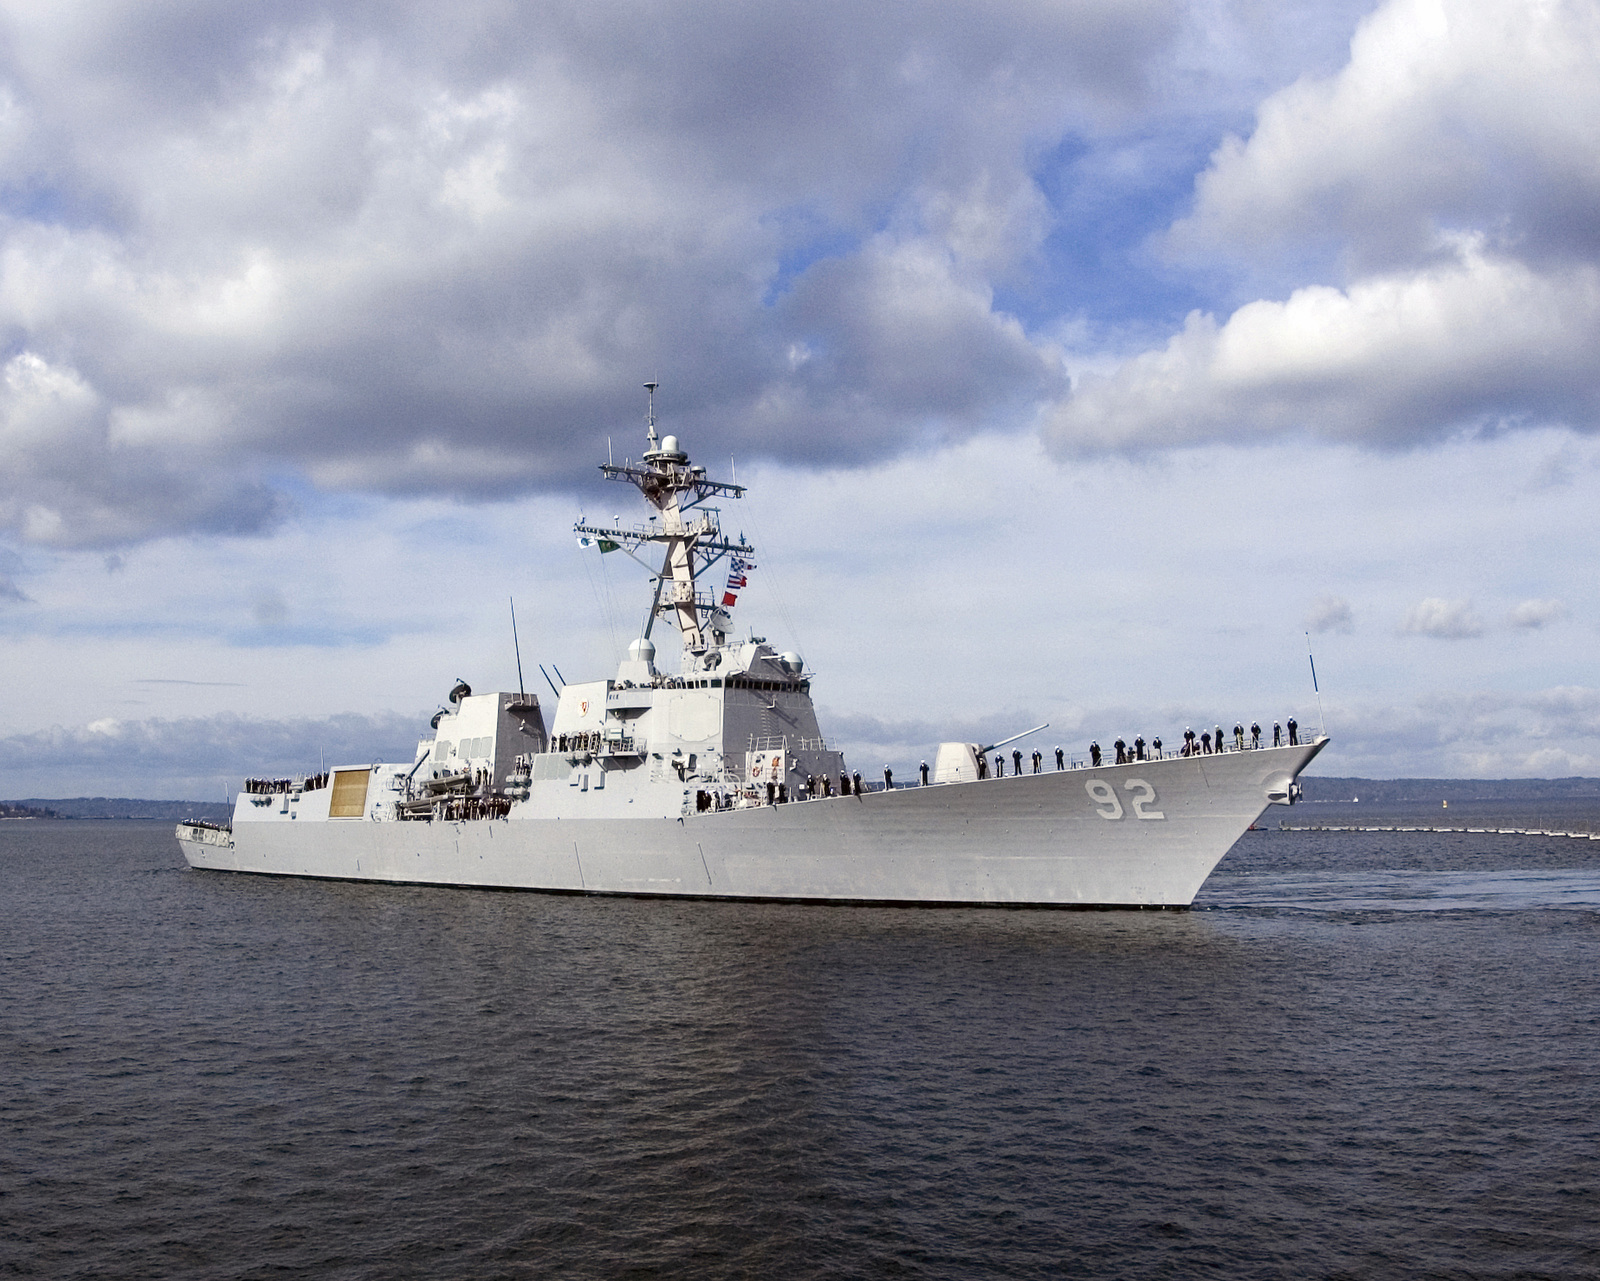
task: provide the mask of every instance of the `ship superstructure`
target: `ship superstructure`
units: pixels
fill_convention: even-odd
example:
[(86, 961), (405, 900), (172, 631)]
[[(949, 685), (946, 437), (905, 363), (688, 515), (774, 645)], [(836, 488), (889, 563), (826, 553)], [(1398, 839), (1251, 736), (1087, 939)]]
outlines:
[[(651, 383), (646, 450), (640, 460), (602, 465), (605, 478), (635, 486), (652, 512), (643, 524), (576, 522), (576, 536), (601, 554), (620, 551), (647, 568), (653, 592), (640, 634), (610, 678), (561, 685), (549, 723), (537, 697), (522, 691), (475, 694), (459, 681), (410, 762), (346, 766), (300, 780), (249, 780), (237, 799), (231, 829), (181, 824), (177, 836), (191, 866), (262, 873), (577, 892), (867, 902), (1090, 906), (1186, 906), (1218, 860), (1267, 805), (1293, 799), (1295, 776), (1326, 742), (1226, 751), (1211, 754), (1059, 768), (992, 778), (979, 766), (991, 748), (959, 742), (942, 745), (937, 776), (921, 787), (866, 788), (819, 729), (805, 661), (753, 634), (735, 635), (732, 614), (756, 551), (742, 536), (726, 536), (713, 500), (741, 498), (742, 486), (709, 478), (671, 435), (657, 436)], [(657, 667), (658, 623), (679, 638), (675, 673)], [(725, 563), (720, 593), (703, 587)]]

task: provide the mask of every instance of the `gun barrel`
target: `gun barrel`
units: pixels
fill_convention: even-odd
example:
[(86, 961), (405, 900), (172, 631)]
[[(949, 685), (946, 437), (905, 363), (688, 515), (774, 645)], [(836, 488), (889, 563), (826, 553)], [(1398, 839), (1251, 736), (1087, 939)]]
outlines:
[(998, 748), (1009, 744), (1048, 727), (1050, 723), (1046, 722), (1027, 730), (980, 749), (981, 753), (985, 754)]

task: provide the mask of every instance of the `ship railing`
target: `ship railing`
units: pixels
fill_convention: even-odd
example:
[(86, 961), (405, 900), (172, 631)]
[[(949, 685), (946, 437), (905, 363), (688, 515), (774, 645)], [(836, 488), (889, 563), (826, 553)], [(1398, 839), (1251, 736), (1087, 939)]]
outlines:
[(655, 526), (636, 523), (626, 525), (593, 525), (581, 523), (574, 527), (578, 533), (609, 540), (620, 539), (625, 541), (648, 542), (660, 537), (663, 531)]
[(823, 752), (830, 750), (825, 739), (820, 737), (816, 738), (793, 737), (785, 735), (758, 737), (751, 734), (748, 750), (752, 752), (806, 751)]
[(328, 772), (324, 771), (317, 774), (274, 779), (258, 778), (245, 778), (241, 790), (248, 794), (257, 795), (269, 795), (319, 790), (328, 786), (330, 776)]
[(680, 599), (664, 591), (656, 610), (657, 614), (666, 617), (676, 612), (680, 605), (686, 604), (692, 601), (696, 608), (703, 610), (714, 608), (715, 600), (710, 594), (697, 592), (690, 597), (687, 593)]
[(602, 751), (603, 735), (601, 731), (592, 730), (552, 736), (547, 752), (571, 756)]
[[(1268, 741), (1253, 742), (1247, 734), (1242, 743), (1232, 737), (1226, 738), (1221, 746), (1213, 745), (1208, 753), (1197, 739), (1191, 755), (1198, 757), (1265, 750), (1275, 746)], [(1183, 758), (1185, 754), (1181, 745), (1175, 749), (1164, 745), (1159, 748), (1147, 746), (1143, 756), (1138, 756), (1132, 746), (1126, 750), (1124, 764), (1136, 764), (1141, 762)], [(1315, 740), (1301, 731), (1292, 745), (1286, 733), (1278, 746), (1305, 745)], [(1099, 767), (1117, 765), (1114, 748), (1103, 749)], [(1098, 768), (1092, 760), (1071, 758), (1069, 768), (1074, 770)], [(1052, 772), (1048, 768), (1042, 772)]]

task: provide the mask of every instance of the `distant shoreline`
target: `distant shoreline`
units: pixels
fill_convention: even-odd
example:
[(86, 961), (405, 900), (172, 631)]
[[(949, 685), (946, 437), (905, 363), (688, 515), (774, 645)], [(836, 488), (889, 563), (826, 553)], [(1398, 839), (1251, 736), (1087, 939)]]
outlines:
[(191, 818), (226, 819), (232, 812), (232, 804), (214, 801), (154, 800), (120, 797), (79, 797), (75, 798), (23, 798), (0, 802), (0, 818), (64, 820), (143, 820), (176, 822)]

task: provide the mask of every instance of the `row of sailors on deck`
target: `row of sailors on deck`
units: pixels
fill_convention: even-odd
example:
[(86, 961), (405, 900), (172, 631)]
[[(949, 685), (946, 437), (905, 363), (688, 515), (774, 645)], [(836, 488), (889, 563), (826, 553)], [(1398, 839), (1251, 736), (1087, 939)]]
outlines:
[[(1021, 750), (1012, 750), (1013, 774), (1020, 777), (1024, 772), (1024, 758)], [(976, 758), (978, 779), (989, 778), (989, 768), (986, 756), (980, 753)], [(994, 778), (1005, 777), (1005, 755), (997, 752), (994, 758)], [(1038, 749), (1031, 753), (1032, 774), (1040, 774), (1043, 768), (1044, 756)], [(1066, 764), (1064, 750), (1058, 746), (1054, 748), (1055, 768), (1059, 771), (1065, 770)], [(921, 767), (923, 785), (927, 784), (927, 765), (924, 761)]]
[[(837, 793), (828, 775), (808, 775), (805, 781), (803, 799), (824, 798), (834, 796), (861, 796), (864, 791), (860, 772), (851, 773), (841, 770), (838, 776)], [(886, 787), (892, 787), (892, 772), (885, 766)], [(768, 788), (770, 800), (773, 787), (769, 783)]]
[[(837, 794), (828, 775), (807, 775), (800, 799), (862, 795), (861, 774), (840, 771)], [(1162, 740), (1156, 736), (1148, 746), (1142, 736), (1136, 736), (1131, 747), (1120, 736), (1114, 743), (1116, 765), (1161, 758), (1163, 754)], [(1213, 732), (1196, 735), (1192, 729), (1185, 730), (1181, 756), (1221, 753), (1227, 749), (1222, 729), (1218, 725)], [(785, 799), (784, 785), (769, 782), (766, 786), (768, 804), (777, 803)], [(1234, 728), (1233, 750), (1245, 750), (1245, 728), (1239, 722)], [(976, 758), (978, 779), (990, 777), (987, 754), (979, 753)], [(1091, 766), (1098, 767), (1103, 764), (1103, 754), (1098, 742), (1092, 742), (1089, 749)], [(1287, 720), (1287, 740), (1290, 745), (1298, 745), (1298, 722), (1292, 717)], [(1021, 750), (1012, 750), (1013, 774), (1020, 777), (1024, 772), (1024, 757)], [(994, 778), (1004, 778), (1006, 762), (1003, 752), (994, 755)], [(1032, 773), (1036, 775), (1042, 772), (1044, 756), (1037, 748), (1031, 754)], [(1261, 748), (1261, 727), (1252, 722), (1250, 748)], [(1064, 750), (1057, 745), (1054, 749), (1056, 771), (1066, 770)], [(1273, 746), (1283, 746), (1283, 726), (1273, 722)], [(887, 764), (884, 768), (884, 789), (894, 790), (893, 770)], [(929, 785), (929, 766), (924, 760), (919, 767), (920, 786)]]
[(306, 791), (314, 791), (327, 786), (329, 776), (326, 771), (297, 781), (286, 778), (280, 779), (263, 779), (251, 778), (244, 780), (243, 791), (250, 794), (274, 794), (291, 792), (297, 785)]
[[(1192, 729), (1185, 729), (1180, 755), (1185, 757), (1221, 753), (1228, 750), (1222, 727), (1217, 725), (1212, 732), (1204, 732), (1197, 736)], [(1147, 760), (1145, 740), (1137, 736), (1130, 748), (1120, 736), (1114, 743), (1116, 765)], [(1235, 723), (1232, 750), (1241, 751), (1246, 749), (1245, 730), (1242, 723)], [(1289, 745), (1298, 745), (1298, 722), (1292, 717), (1287, 720), (1287, 741)], [(1259, 723), (1252, 723), (1249, 732), (1251, 749), (1260, 749), (1262, 731)], [(1284, 727), (1274, 721), (1273, 728), (1273, 746), (1278, 747), (1284, 744)], [(1102, 765), (1102, 750), (1095, 741), (1090, 746), (1091, 766)], [(1162, 755), (1162, 740), (1158, 737), (1151, 741), (1149, 759), (1159, 759)]]

